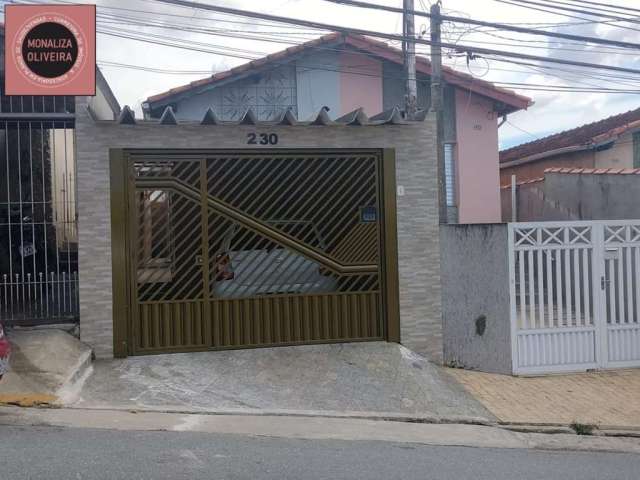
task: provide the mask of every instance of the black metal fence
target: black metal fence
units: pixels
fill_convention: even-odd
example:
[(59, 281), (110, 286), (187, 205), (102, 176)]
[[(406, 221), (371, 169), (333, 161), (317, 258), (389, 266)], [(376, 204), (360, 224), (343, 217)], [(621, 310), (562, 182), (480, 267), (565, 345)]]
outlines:
[(76, 198), (76, 172), (74, 136), (74, 97), (5, 96), (1, 91), (0, 100), (0, 318), (6, 324), (38, 324), (78, 320), (77, 229)]

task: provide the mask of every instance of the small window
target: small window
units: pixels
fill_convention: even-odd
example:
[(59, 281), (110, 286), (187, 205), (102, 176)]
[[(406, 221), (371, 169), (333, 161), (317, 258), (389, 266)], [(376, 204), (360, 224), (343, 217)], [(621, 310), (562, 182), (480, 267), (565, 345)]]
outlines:
[(447, 207), (456, 207), (455, 175), (455, 167), (454, 144), (445, 142), (444, 147), (445, 180), (446, 196), (446, 203)]

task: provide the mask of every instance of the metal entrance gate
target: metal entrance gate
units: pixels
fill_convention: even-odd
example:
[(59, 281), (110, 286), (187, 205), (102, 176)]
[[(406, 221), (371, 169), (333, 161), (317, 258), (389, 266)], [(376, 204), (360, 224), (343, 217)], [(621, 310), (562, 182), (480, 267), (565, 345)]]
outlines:
[(4, 82), (0, 77), (0, 320), (5, 326), (46, 324), (78, 321), (79, 311), (77, 255), (76, 174), (74, 129), (75, 119), (75, 97), (53, 96), (5, 96), (3, 88)]
[(399, 340), (395, 230), (395, 186), (392, 152), (374, 151), (272, 151), (214, 152), (119, 151), (112, 151), (112, 214), (114, 262), (114, 334), (116, 355), (382, 339)]
[(514, 373), (545, 373), (603, 368), (614, 368), (640, 366), (640, 221), (598, 221), (522, 223), (509, 224), (512, 346), (512, 353)]

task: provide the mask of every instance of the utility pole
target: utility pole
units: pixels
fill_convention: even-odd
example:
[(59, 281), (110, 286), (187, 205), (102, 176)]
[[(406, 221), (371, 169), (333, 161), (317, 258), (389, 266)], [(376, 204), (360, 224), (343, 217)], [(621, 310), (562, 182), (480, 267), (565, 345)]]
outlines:
[(414, 4), (414, 0), (403, 0), (403, 38), (404, 67), (406, 80), (405, 95), (405, 112), (407, 120), (414, 120), (417, 109), (417, 92), (416, 71), (415, 42), (410, 40), (415, 38)]
[(441, 32), (441, 15), (439, 2), (437, 2), (430, 7), (431, 19), (430, 17), (431, 63), (432, 70), (431, 79), (431, 110), (435, 113), (436, 119), (436, 144), (439, 212), (439, 223), (448, 223), (446, 192), (445, 162), (444, 145), (444, 113), (442, 69)]

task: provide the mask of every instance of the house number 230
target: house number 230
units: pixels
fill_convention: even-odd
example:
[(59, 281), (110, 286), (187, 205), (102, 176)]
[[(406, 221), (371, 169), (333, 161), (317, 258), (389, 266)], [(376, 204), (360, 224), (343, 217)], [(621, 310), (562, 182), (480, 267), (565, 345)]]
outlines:
[(274, 145), (278, 144), (278, 135), (275, 133), (247, 133), (247, 144), (251, 144), (253, 145), (257, 144), (264, 145)]

